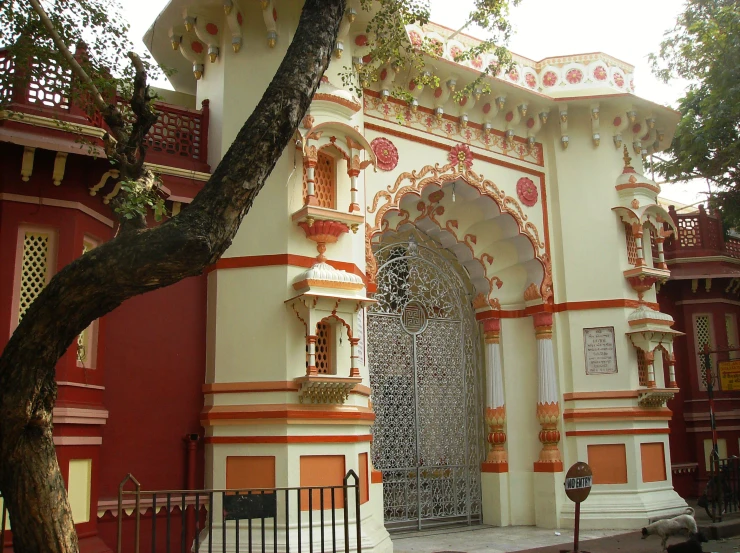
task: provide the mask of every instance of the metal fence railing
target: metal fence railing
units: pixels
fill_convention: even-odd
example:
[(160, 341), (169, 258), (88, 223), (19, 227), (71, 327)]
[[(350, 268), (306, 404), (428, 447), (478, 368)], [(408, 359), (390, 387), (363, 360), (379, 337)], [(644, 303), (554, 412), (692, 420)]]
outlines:
[(704, 508), (713, 521), (721, 521), (724, 515), (740, 511), (740, 458), (736, 457), (721, 459), (714, 455), (710, 455), (710, 463), (709, 478), (703, 494), (699, 500), (699, 506)]
[[(230, 551), (293, 552), (301, 553), (355, 551), (361, 553), (360, 482), (355, 472), (350, 470), (346, 475), (342, 485), (260, 489), (178, 490), (145, 491), (130, 473), (119, 486), (118, 511), (117, 553), (164, 552), (179, 552), (213, 553)], [(132, 483), (134, 489), (123, 489)]]

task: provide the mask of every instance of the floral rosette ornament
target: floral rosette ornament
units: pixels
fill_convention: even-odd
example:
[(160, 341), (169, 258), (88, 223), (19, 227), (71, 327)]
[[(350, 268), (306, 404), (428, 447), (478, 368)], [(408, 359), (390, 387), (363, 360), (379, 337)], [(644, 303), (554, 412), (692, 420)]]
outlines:
[(617, 72), (618, 73), (614, 73), (613, 78), (614, 82), (618, 87), (622, 88), (624, 85), (624, 78), (622, 74)]
[(534, 206), (537, 202), (538, 198), (538, 192), (536, 187), (531, 179), (527, 177), (523, 177), (518, 180), (516, 187), (517, 194), (519, 199), (525, 206), (530, 207)]
[(398, 151), (394, 144), (389, 140), (383, 137), (378, 137), (371, 141), (371, 147), (376, 157), (378, 168), (384, 171), (391, 171), (397, 166), (399, 159)]
[(607, 79), (607, 74), (606, 69), (602, 66), (598, 66), (594, 69), (593, 74), (595, 79), (599, 81), (603, 81)]
[(569, 70), (566, 74), (566, 80), (571, 84), (577, 84), (581, 82), (583, 78), (583, 74), (581, 70), (573, 68)]
[(557, 81), (557, 75), (552, 71), (547, 71), (544, 75), (542, 79), (543, 85), (546, 87), (551, 87), (555, 85)]
[(525, 82), (529, 88), (534, 89), (536, 86), (536, 79), (535, 75), (531, 73), (527, 73), (525, 76)]
[(467, 144), (458, 144), (451, 149), (448, 155), (448, 160), (452, 163), (457, 165), (459, 171), (469, 170), (472, 166), (473, 158), (472, 152)]

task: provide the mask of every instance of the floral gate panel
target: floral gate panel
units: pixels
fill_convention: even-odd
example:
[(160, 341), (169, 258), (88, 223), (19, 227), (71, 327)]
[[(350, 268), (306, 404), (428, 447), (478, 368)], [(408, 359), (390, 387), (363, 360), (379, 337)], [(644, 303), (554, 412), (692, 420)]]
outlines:
[(467, 286), (454, 261), (436, 248), (417, 243), (413, 236), (407, 241), (382, 246), (376, 253), (378, 264), (376, 303), (369, 311), (367, 319), (368, 355), (373, 405), (377, 418), (373, 428), (372, 459), (374, 468), (383, 472), (385, 521), (388, 529), (419, 528), (457, 521), (470, 523), (481, 521), (480, 465), (485, 453), (479, 338)]

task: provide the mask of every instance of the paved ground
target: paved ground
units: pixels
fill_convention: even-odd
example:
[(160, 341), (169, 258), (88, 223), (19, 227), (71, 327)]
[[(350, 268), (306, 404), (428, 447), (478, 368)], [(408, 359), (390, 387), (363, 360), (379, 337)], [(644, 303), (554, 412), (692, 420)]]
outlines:
[[(505, 553), (516, 551), (530, 553), (558, 553), (572, 550), (573, 540), (573, 531), (564, 529), (557, 531), (528, 527), (517, 527), (497, 528), (480, 526), (472, 528), (442, 529), (404, 534), (393, 534), (394, 553)], [(579, 549), (584, 553), (661, 553), (660, 539), (653, 537), (643, 541), (639, 532), (624, 533), (625, 530), (607, 531), (582, 531)], [(719, 541), (713, 541), (703, 544), (704, 552), (729, 553), (740, 552), (740, 536)], [(674, 537), (668, 544), (683, 541)]]

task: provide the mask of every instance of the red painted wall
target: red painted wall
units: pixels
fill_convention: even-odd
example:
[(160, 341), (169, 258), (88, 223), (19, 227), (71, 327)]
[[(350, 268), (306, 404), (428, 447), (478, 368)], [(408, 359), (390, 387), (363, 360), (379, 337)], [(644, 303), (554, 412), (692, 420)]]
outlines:
[[(187, 279), (170, 287), (130, 299), (106, 317), (106, 374), (104, 403), (109, 412), (109, 419), (103, 431), (103, 443), (101, 453), (101, 499), (117, 497), (118, 483), (131, 472), (146, 489), (183, 489), (186, 482), (186, 449), (182, 438), (189, 433), (201, 433), (199, 417), (203, 404), (202, 386), (205, 376), (206, 276)], [(196, 485), (203, 487), (203, 453), (199, 450)]]

